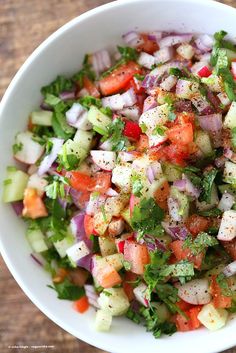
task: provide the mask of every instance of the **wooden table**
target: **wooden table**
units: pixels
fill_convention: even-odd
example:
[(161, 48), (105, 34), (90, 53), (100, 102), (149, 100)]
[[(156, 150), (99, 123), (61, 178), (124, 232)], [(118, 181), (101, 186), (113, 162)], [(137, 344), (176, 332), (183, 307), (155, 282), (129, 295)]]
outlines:
[[(0, 0), (0, 98), (13, 76), (32, 51), (50, 34), (69, 20), (90, 9), (109, 2), (108, 0)], [(22, 349), (7, 348), (10, 346), (21, 346), (42, 345), (49, 346), (49, 348), (34, 349), (26, 348), (24, 352), (40, 352), (40, 353), (53, 351), (59, 353), (70, 353), (74, 352), (83, 353), (106, 353), (77, 339), (65, 332), (46, 317), (34, 306), (21, 290), (12, 277), (1, 258), (0, 259), (0, 303), (1, 307), (0, 314), (0, 353), (18, 352), (22, 353)], [(236, 7), (236, 0), (224, 0), (223, 2)], [(236, 348), (227, 351), (227, 353), (236, 353)]]

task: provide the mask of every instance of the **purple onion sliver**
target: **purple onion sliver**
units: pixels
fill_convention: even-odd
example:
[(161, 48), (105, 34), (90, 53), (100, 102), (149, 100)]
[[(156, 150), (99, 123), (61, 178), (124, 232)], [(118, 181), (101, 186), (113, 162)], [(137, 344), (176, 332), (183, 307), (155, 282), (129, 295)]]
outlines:
[(206, 115), (202, 115), (198, 117), (199, 123), (202, 129), (207, 131), (210, 132), (220, 131), (222, 128), (222, 114), (218, 113), (214, 114)]
[(59, 98), (60, 96), (60, 99), (64, 101), (67, 100), (74, 99), (75, 97), (75, 91), (65, 91), (61, 93), (60, 92)]
[(175, 186), (178, 190), (182, 192), (186, 190), (186, 180), (182, 179), (180, 179), (175, 181), (174, 180), (173, 186)]
[(44, 266), (45, 262), (45, 260), (40, 254), (36, 253), (31, 253), (30, 255), (35, 262), (42, 267)]
[(77, 261), (77, 266), (81, 267), (85, 269), (90, 272), (92, 272), (93, 267), (92, 263), (94, 262), (92, 260), (93, 254), (89, 254), (85, 256), (84, 257)]
[(175, 104), (174, 105), (177, 112), (192, 112), (192, 106), (191, 101), (187, 100), (182, 100), (175, 102)]
[(14, 201), (16, 202), (12, 202), (11, 204), (17, 216), (21, 216), (22, 215), (23, 207), (24, 209), (23, 201)]
[(40, 108), (43, 110), (49, 111), (53, 111), (53, 109), (47, 104), (43, 101), (40, 105)]
[(229, 277), (235, 274), (236, 274), (236, 261), (233, 262), (229, 264), (224, 268), (223, 273), (226, 277)]

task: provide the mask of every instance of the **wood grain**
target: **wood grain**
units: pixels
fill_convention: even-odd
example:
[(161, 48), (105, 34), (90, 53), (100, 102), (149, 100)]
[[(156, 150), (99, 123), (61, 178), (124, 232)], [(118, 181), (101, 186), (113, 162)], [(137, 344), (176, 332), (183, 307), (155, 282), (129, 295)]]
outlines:
[[(11, 79), (28, 56), (44, 39), (62, 25), (71, 19), (88, 10), (97, 6), (110, 2), (106, 0), (0, 0), (0, 97), (2, 96)], [(19, 352), (23, 353), (21, 348), (7, 348), (13, 346), (23, 346), (25, 352), (37, 352), (42, 353), (46, 352), (69, 353), (75, 352), (82, 353), (106, 353), (75, 338), (61, 329), (40, 312), (30, 301), (19, 287), (12, 277), (1, 258), (0, 259), (0, 302), (1, 306), (0, 325), (0, 353)], [(236, 7), (236, 0), (223, 0), (222, 2)], [(43, 347), (36, 349), (30, 347), (39, 345), (48, 346), (48, 348)], [(236, 348), (223, 352), (226, 353), (236, 353)]]

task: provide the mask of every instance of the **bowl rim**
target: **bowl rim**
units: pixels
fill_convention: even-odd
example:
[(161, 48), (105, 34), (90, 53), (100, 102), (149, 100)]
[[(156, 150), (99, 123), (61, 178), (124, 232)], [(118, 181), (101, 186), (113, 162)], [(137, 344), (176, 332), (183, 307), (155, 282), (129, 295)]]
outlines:
[[(16, 73), (7, 88), (0, 102), (0, 126), (3, 119), (3, 112), (14, 87), (37, 56), (41, 53), (57, 38), (75, 25), (79, 24), (87, 19), (107, 10), (124, 6), (134, 3), (140, 3), (146, 0), (115, 0), (109, 3), (101, 5), (85, 12), (67, 22), (47, 37), (29, 56), (21, 66)], [(2, 232), (0, 228), (0, 253), (9, 270), (19, 286), (34, 305), (47, 317), (61, 328), (75, 337), (93, 346), (94, 342), (93, 338), (90, 334), (83, 332), (75, 332), (67, 323), (63, 321), (54, 314), (53, 310), (49, 310), (45, 309), (44, 304), (36, 298), (29, 287), (25, 284), (21, 274), (18, 271), (13, 265), (7, 251), (2, 242), (1, 237)], [(224, 4), (214, 0), (165, 0), (166, 3), (177, 3), (180, 1), (188, 6), (192, 3), (195, 3), (204, 7), (210, 7), (233, 11), (236, 13), (236, 9), (226, 4)], [(231, 340), (228, 339), (228, 343), (218, 342), (218, 350), (224, 350), (230, 348), (236, 344), (236, 338), (235, 340), (231, 334)], [(107, 345), (102, 340), (96, 343), (96, 347), (103, 350), (107, 350)], [(154, 3), (163, 2), (163, 0), (148, 0)], [(114, 353), (121, 353), (116, 348), (111, 351)], [(216, 353), (215, 349), (211, 350), (208, 350), (208, 353)]]

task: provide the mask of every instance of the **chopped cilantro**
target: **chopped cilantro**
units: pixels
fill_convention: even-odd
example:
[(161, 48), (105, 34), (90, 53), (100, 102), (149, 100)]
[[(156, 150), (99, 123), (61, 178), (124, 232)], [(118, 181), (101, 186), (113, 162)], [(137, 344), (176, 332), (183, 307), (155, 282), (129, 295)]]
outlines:
[(216, 278), (216, 282), (217, 282), (221, 289), (222, 294), (226, 296), (232, 296), (232, 290), (230, 289), (228, 281), (226, 276), (222, 273), (220, 273)]
[(132, 192), (135, 196), (140, 197), (142, 193), (141, 192), (143, 188), (143, 186), (142, 182), (140, 178), (141, 177), (137, 175), (133, 175), (131, 178), (132, 186)]
[(60, 164), (59, 163), (58, 170), (60, 170), (63, 168), (69, 171), (70, 170), (75, 170), (78, 166), (80, 162), (80, 160), (76, 155), (71, 153), (69, 154), (67, 154), (66, 146), (64, 144), (62, 148), (62, 153), (58, 156)]
[(167, 129), (165, 126), (157, 125), (154, 129), (152, 133), (154, 134), (152, 135), (157, 135), (164, 136), (165, 134), (165, 132)]
[(137, 80), (142, 81), (144, 80), (145, 76), (146, 75), (134, 74), (134, 76)]
[(69, 185), (67, 178), (55, 175), (48, 178), (52, 179), (52, 182), (45, 187), (46, 196), (52, 199), (57, 199), (58, 197), (62, 199), (63, 199), (66, 197), (65, 190), (65, 185)]
[(85, 55), (83, 62), (83, 64), (82, 68), (79, 72), (74, 75), (73, 74), (72, 80), (78, 82), (78, 83), (81, 89), (83, 87), (83, 83), (84, 77), (86, 77), (92, 81), (94, 81), (96, 76), (94, 70), (93, 72), (92, 67), (90, 63), (89, 62), (89, 55)]
[(145, 123), (143, 123), (139, 124), (139, 125), (142, 131), (142, 133), (146, 133), (147, 129), (147, 127)]
[(68, 91), (72, 89), (73, 88), (73, 84), (72, 80), (60, 75), (51, 83), (49, 85), (42, 87), (41, 92), (44, 97), (46, 97), (47, 94), (51, 94), (55, 96), (59, 96), (60, 93), (64, 91)]
[(183, 248), (187, 248), (190, 249), (193, 255), (197, 255), (204, 251), (209, 247), (215, 246), (219, 244), (218, 240), (214, 237), (204, 232), (200, 232), (195, 239), (192, 239), (192, 237), (186, 237), (188, 238), (184, 241)]
[(63, 282), (59, 283), (54, 283), (54, 286), (48, 285), (48, 287), (54, 289), (57, 293), (57, 295), (59, 299), (63, 299), (72, 300), (72, 301), (80, 299), (81, 297), (85, 295), (85, 293), (84, 288), (77, 286), (73, 284), (66, 278)]
[(222, 211), (220, 209), (216, 208), (206, 211), (202, 211), (198, 213), (200, 215), (206, 217), (217, 217), (221, 215), (222, 213)]
[(203, 189), (199, 198), (199, 200), (200, 202), (205, 201), (206, 203), (210, 203), (211, 199), (212, 189), (214, 180), (218, 172), (217, 170), (213, 168), (213, 169), (206, 174), (204, 176), (202, 182), (202, 189)]
[(183, 260), (175, 264), (167, 265), (160, 269), (159, 275), (165, 277), (169, 276), (178, 277), (190, 277), (194, 276), (194, 270), (193, 263), (191, 263), (187, 260)]
[(132, 310), (132, 309), (130, 306), (126, 314), (127, 319), (128, 318), (137, 324), (139, 324), (141, 321), (141, 315)]
[(97, 107), (99, 110), (102, 106), (102, 103), (100, 99), (88, 95), (88, 96), (81, 97), (79, 100), (79, 103), (85, 108), (89, 110), (89, 109), (92, 105)]
[(23, 145), (20, 141), (20, 143), (16, 144), (17, 143), (13, 144), (12, 149), (13, 149), (13, 153), (15, 154), (23, 149)]
[(164, 217), (164, 212), (155, 202), (153, 198), (147, 199), (145, 198), (141, 200), (140, 204), (135, 206), (133, 212), (131, 220), (131, 224), (134, 230), (138, 231), (140, 238), (146, 234), (157, 236), (163, 233), (162, 230), (161, 224), (160, 224)]
[(123, 130), (125, 125), (123, 121), (121, 119), (117, 118), (112, 121), (112, 123), (108, 126), (107, 131), (108, 129), (108, 136), (110, 136), (110, 140), (112, 144), (112, 150), (115, 151), (121, 151), (125, 149), (126, 144), (128, 140), (127, 139), (123, 134)]
[(124, 260), (123, 263), (123, 265), (126, 271), (130, 271), (131, 269), (131, 263), (128, 261)]
[(101, 204), (100, 209), (101, 210), (104, 221), (105, 222), (107, 222), (107, 217), (105, 212), (105, 208), (103, 204), (102, 206)]
[(170, 68), (169, 70), (169, 74), (175, 76), (179, 78), (183, 77), (183, 72), (178, 68)]

